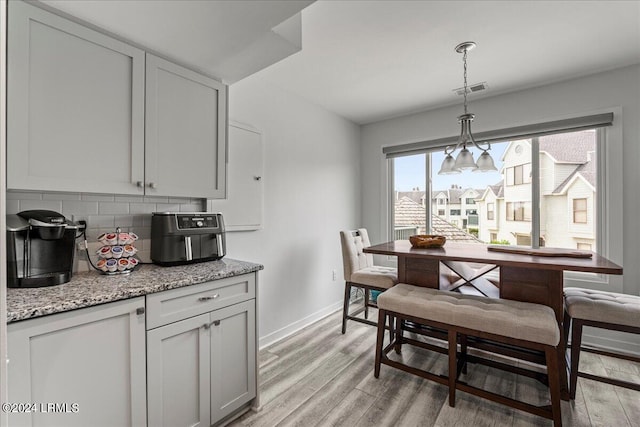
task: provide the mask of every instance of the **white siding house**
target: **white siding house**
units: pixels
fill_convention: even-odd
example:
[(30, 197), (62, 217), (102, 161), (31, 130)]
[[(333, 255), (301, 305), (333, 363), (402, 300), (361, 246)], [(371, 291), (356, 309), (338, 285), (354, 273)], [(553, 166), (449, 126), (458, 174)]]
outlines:
[[(575, 133), (539, 137), (540, 155), (540, 226), (541, 246), (595, 250), (596, 211), (594, 203), (596, 194), (595, 176), (595, 131), (589, 130)], [(507, 241), (511, 244), (531, 245), (532, 196), (531, 171), (531, 140), (518, 140), (510, 143), (503, 155), (502, 182), (486, 189), (478, 201), (479, 221), (479, 238), (484, 241)]]

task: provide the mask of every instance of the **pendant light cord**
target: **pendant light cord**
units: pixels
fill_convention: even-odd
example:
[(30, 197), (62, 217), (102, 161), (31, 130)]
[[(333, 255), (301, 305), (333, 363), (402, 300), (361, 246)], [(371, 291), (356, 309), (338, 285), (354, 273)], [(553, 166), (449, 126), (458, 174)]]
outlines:
[(464, 71), (463, 75), (464, 77), (464, 88), (463, 92), (464, 100), (464, 114), (468, 114), (467, 107), (467, 54), (468, 50), (466, 49), (465, 48), (463, 56)]

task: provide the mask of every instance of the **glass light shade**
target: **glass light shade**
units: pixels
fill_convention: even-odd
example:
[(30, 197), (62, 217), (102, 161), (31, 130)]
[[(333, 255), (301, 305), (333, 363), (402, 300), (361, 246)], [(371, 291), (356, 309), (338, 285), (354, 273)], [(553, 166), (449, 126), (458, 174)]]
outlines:
[(448, 154), (445, 158), (442, 163), (441, 168), (438, 174), (442, 175), (449, 174), (456, 174), (461, 172), (460, 169), (456, 169), (455, 166), (455, 159), (450, 155), (452, 154)]
[(455, 168), (461, 170), (476, 170), (477, 166), (473, 158), (473, 154), (465, 147), (460, 152), (457, 157), (455, 161)]
[(478, 168), (473, 171), (475, 172), (482, 172), (497, 171), (497, 169), (492, 158), (487, 151), (484, 151), (479, 157), (476, 163)]

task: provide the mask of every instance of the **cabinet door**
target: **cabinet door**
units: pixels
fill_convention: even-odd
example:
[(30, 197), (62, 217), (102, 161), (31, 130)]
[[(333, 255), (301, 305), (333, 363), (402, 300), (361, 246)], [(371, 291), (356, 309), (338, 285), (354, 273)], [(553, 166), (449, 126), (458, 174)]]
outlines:
[(263, 147), (261, 133), (247, 125), (231, 122), (229, 126), (228, 143), (228, 157), (227, 198), (223, 200), (211, 200), (208, 210), (223, 213), (225, 220), (225, 227), (227, 231), (242, 230), (254, 230), (262, 228), (263, 208)]
[(222, 83), (147, 53), (146, 74), (146, 133), (145, 168), (146, 194), (151, 195), (215, 198), (224, 197), (225, 190), (227, 89)]
[(257, 385), (256, 381), (255, 314), (255, 299), (211, 312), (211, 385), (211, 422), (214, 424), (255, 398)]
[(208, 427), (210, 423), (209, 401), (210, 393), (209, 336), (209, 315), (208, 313), (147, 331), (148, 349), (147, 373), (148, 379), (148, 426), (187, 427)]
[(8, 65), (8, 84), (7, 187), (12, 189), (133, 194), (142, 194), (144, 189), (135, 185), (144, 179), (144, 52), (117, 40), (21, 1), (12, 1), (9, 6)]
[(146, 426), (145, 328), (144, 315), (136, 315), (136, 309), (144, 307), (144, 297), (8, 324), (8, 344), (9, 362), (8, 366), (9, 402), (31, 402), (37, 405), (36, 412), (28, 414), (9, 414), (9, 425), (14, 426)]

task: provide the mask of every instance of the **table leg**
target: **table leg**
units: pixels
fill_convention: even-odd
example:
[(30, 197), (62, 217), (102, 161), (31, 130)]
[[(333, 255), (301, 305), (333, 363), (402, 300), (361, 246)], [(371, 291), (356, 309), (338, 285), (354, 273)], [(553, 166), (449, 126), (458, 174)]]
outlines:
[(567, 379), (566, 360), (565, 356), (567, 339), (564, 332), (563, 323), (564, 319), (563, 306), (563, 270), (542, 270), (530, 268), (523, 268), (500, 266), (500, 298), (543, 304), (549, 306), (554, 310), (559, 327), (560, 339), (558, 346), (558, 358), (561, 387), (561, 398), (569, 401), (569, 393)]
[(439, 288), (439, 272), (440, 264), (439, 260), (431, 259), (426, 259), (398, 256), (398, 278), (400, 283), (406, 283), (419, 286), (434, 288)]

